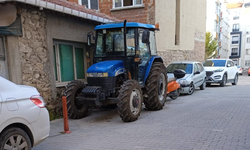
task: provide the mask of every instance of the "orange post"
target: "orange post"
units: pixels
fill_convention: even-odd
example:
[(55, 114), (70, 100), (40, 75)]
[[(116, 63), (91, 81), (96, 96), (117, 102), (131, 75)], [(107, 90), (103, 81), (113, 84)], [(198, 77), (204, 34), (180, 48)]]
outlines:
[(67, 108), (66, 98), (64, 95), (62, 98), (63, 112), (64, 126), (64, 131), (61, 133), (71, 133), (71, 131), (69, 131), (68, 119)]

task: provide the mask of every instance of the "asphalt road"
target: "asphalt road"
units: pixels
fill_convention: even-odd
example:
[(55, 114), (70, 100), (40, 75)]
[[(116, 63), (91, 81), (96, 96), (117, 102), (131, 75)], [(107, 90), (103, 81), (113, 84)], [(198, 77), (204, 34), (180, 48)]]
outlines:
[(159, 111), (150, 111), (142, 110), (141, 115), (137, 121), (129, 123), (122, 122), (115, 109), (96, 109), (90, 110), (89, 116), (85, 118), (77, 120), (69, 120), (69, 125), (72, 133), (68, 134), (60, 134), (63, 130), (63, 120), (59, 119), (51, 122), (51, 130), (50, 137), (40, 144), (32, 149), (35, 150), (223, 150), (236, 150), (250, 149), (250, 77), (245, 74), (239, 77), (238, 85), (234, 86), (228, 83), (224, 88), (217, 85), (212, 85), (203, 91), (198, 89), (191, 95), (182, 96), (172, 101), (168, 98), (165, 107)]

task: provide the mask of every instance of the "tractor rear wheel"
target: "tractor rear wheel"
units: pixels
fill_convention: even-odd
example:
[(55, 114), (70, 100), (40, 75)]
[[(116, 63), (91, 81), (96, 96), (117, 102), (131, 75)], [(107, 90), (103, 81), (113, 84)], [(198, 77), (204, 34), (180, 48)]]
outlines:
[(76, 98), (76, 97), (81, 95), (81, 92), (85, 86), (86, 85), (82, 82), (77, 80), (73, 80), (75, 81), (72, 81), (67, 85), (64, 93), (67, 99), (67, 104), (68, 116), (72, 119), (77, 119), (82, 118), (86, 116), (88, 111), (88, 106), (85, 106), (87, 105), (77, 103)]
[(119, 100), (117, 104), (118, 108), (118, 112), (121, 118), (124, 122), (131, 122), (137, 120), (140, 115), (141, 110), (142, 106), (142, 98), (143, 100), (141, 88), (137, 80), (127, 80), (121, 87), (118, 97)]
[(144, 100), (145, 107), (150, 110), (158, 110), (162, 109), (165, 103), (167, 95), (167, 72), (165, 66), (162, 64), (164, 63), (156, 62), (152, 65), (152, 67), (148, 77), (146, 81), (146, 88), (145, 88), (147, 96)]

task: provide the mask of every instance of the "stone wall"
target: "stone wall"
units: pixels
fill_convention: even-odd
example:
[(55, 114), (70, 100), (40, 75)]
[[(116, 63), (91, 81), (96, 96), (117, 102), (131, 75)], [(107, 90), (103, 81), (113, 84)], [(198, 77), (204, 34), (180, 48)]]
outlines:
[(162, 51), (158, 51), (158, 55), (162, 57), (166, 66), (170, 64), (171, 62), (178, 61), (194, 61), (203, 62), (205, 59), (205, 33), (197, 31), (195, 31), (194, 40), (194, 46), (193, 50), (174, 50)]
[(51, 69), (49, 59), (49, 55), (46, 40), (46, 16), (44, 12), (39, 10), (32, 7), (27, 8), (22, 8), (21, 10), (22, 24), (23, 36), (18, 38), (19, 44), (20, 58), (21, 64), (23, 84), (32, 86), (36, 87), (48, 105), (52, 102), (51, 95), (52, 91), (51, 82), (49, 76)]

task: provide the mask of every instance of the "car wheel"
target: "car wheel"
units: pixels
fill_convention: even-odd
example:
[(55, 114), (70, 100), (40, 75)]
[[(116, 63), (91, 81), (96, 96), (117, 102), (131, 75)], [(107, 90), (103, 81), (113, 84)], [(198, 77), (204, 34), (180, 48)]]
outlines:
[(3, 150), (11, 149), (16, 150), (14, 149), (21, 150), (31, 150), (31, 142), (29, 137), (26, 132), (25, 133), (22, 129), (13, 127), (6, 130), (1, 134), (0, 141), (0, 149)]
[(247, 75), (250, 76), (250, 74)]
[(206, 87), (206, 81), (205, 79), (203, 83), (200, 87), (200, 90), (204, 90)]
[(238, 75), (236, 73), (234, 80), (235, 81), (231, 84), (233, 85), (237, 85), (238, 81)]
[(190, 95), (192, 95), (194, 92), (195, 88), (193, 83), (191, 83), (189, 87), (189, 90), (187, 94)]
[(222, 82), (220, 84), (221, 87), (224, 87), (226, 85), (227, 81), (227, 75), (225, 73), (223, 76)]

